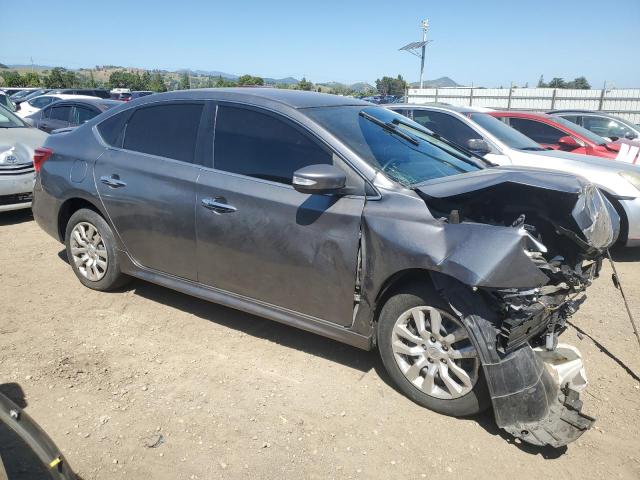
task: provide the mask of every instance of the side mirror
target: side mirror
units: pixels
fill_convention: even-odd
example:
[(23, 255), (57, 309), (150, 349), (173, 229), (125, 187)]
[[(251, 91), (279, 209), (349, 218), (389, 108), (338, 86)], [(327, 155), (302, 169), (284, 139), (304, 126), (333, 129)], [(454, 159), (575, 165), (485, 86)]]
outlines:
[(490, 153), (491, 149), (489, 145), (485, 140), (481, 139), (470, 139), (466, 141), (466, 148), (476, 154), (483, 155)]
[(317, 194), (336, 193), (346, 185), (346, 176), (344, 172), (335, 166), (322, 164), (306, 166), (296, 171), (293, 174), (292, 184), (295, 190), (301, 193), (310, 194)]
[(629, 140), (633, 140), (637, 139), (637, 135), (633, 132), (629, 131), (627, 131), (624, 136), (624, 138)]
[(558, 144), (562, 150), (566, 150), (569, 151), (574, 150), (580, 147), (580, 145), (573, 137), (569, 136), (564, 136), (558, 139)]

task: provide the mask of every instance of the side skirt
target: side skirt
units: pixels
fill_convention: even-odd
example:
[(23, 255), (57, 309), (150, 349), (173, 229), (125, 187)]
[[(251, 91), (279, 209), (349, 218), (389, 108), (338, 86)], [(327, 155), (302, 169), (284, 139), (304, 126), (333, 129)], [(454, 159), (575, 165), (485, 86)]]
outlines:
[(137, 278), (162, 286), (205, 300), (228, 307), (239, 310), (326, 337), (365, 350), (372, 350), (372, 337), (362, 335), (339, 325), (327, 321), (275, 306), (270, 304), (188, 280), (146, 268), (131, 259), (127, 252), (119, 251), (121, 255), (123, 272)]

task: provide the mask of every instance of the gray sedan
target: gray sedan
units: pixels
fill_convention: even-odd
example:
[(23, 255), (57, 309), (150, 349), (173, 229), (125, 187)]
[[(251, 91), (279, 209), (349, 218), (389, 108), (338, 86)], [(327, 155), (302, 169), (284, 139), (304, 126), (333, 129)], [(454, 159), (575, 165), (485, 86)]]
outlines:
[(484, 160), (432, 135), (418, 124), (386, 109), (359, 100), (307, 92), (270, 89), (185, 90), (145, 97), (109, 110), (72, 131), (51, 135), (34, 157), (37, 176), (33, 210), (37, 223), (65, 246), (69, 262), (79, 281), (88, 288), (104, 291), (120, 288), (132, 276), (325, 336), (364, 349), (377, 348), (391, 379), (400, 391), (420, 405), (448, 415), (471, 416), (492, 404), (498, 426), (532, 444), (560, 446), (578, 438), (594, 421), (580, 412), (579, 392), (587, 386), (579, 351), (556, 340), (581, 302), (580, 296), (598, 274), (603, 255), (619, 234), (619, 219), (612, 205), (591, 183), (570, 174), (515, 167), (486, 168)]

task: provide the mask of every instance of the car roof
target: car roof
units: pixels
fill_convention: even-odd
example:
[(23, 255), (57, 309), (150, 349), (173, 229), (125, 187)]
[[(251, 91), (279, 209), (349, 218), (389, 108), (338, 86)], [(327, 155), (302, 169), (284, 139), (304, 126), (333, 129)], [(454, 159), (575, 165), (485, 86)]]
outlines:
[(164, 100), (219, 100), (238, 101), (253, 104), (259, 106), (267, 106), (274, 103), (287, 106), (296, 109), (331, 106), (371, 106), (371, 103), (351, 98), (328, 94), (306, 91), (270, 88), (247, 88), (237, 87), (235, 88), (223, 88), (201, 89), (181, 90), (145, 96), (135, 100), (135, 105), (142, 105), (148, 103), (153, 103)]
[(530, 112), (516, 111), (511, 110), (507, 111), (500, 111), (490, 112), (491, 115), (496, 116), (505, 116), (519, 118), (525, 118), (551, 121), (552, 122), (556, 122), (556, 118), (546, 113), (538, 112)]
[[(95, 99), (99, 100), (99, 97), (89, 96), (85, 95), (65, 94), (49, 93), (41, 96), (44, 97), (54, 97), (63, 100), (85, 99), (90, 100)], [(37, 97), (35, 98), (39, 98), (41, 97)]]
[(551, 114), (566, 113), (580, 113), (597, 114), (607, 116), (607, 114), (603, 112), (593, 111), (594, 110), (578, 109), (563, 109), (559, 110), (551, 110), (545, 113)]
[(68, 103), (90, 105), (108, 105), (117, 106), (122, 105), (122, 102), (115, 100), (108, 99), (104, 99), (97, 97), (75, 96), (75, 98), (68, 99), (62, 100), (56, 103)]
[(398, 103), (394, 104), (383, 105), (387, 108), (392, 108), (421, 109), (435, 109), (446, 110), (464, 114), (469, 113), (477, 113), (481, 111), (472, 107), (466, 107), (450, 105), (445, 103), (438, 103), (416, 104), (406, 104), (408, 103), (401, 104)]

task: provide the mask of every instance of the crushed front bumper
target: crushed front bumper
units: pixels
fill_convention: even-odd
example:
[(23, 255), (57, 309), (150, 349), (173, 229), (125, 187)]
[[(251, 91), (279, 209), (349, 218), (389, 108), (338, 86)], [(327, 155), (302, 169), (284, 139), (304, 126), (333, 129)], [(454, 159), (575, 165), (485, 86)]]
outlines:
[(581, 391), (588, 385), (580, 353), (576, 348), (565, 344), (559, 344), (554, 350), (532, 349), (527, 346), (507, 356), (500, 363), (484, 367), (489, 371), (496, 371), (487, 375), (490, 386), (497, 425), (510, 434), (531, 444), (543, 446), (561, 447), (574, 441), (593, 425), (595, 419), (581, 412), (582, 402), (579, 397)]

